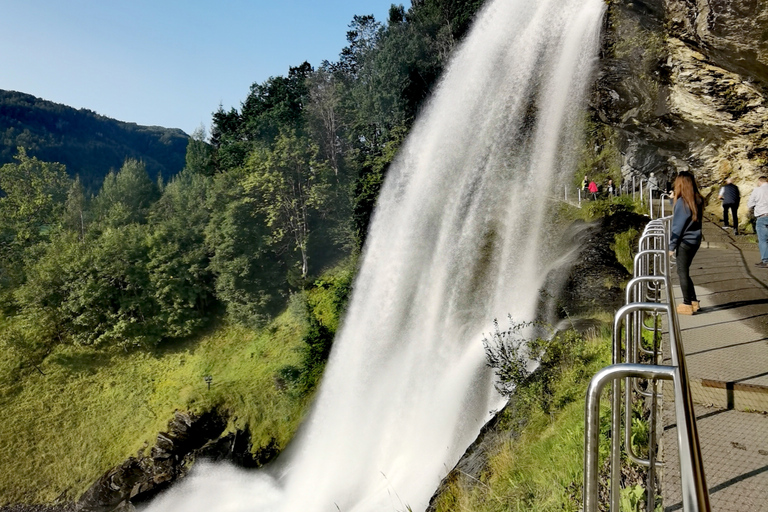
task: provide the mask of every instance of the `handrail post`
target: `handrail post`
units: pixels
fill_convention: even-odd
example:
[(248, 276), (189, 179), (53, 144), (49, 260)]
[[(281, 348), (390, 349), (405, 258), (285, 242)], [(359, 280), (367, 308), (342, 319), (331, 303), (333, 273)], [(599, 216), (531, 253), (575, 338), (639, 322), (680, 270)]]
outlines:
[[(584, 484), (584, 512), (597, 512), (598, 508), (597, 497), (599, 461), (598, 462), (600, 399), (603, 390), (608, 381), (615, 383), (628, 377), (645, 378), (655, 378), (665, 380), (674, 380), (674, 368), (663, 366), (624, 363), (606, 367), (597, 372), (589, 384), (585, 408), (585, 461)], [(618, 481), (611, 481), (612, 497), (614, 487), (618, 488)], [(618, 512), (618, 501), (610, 509)]]

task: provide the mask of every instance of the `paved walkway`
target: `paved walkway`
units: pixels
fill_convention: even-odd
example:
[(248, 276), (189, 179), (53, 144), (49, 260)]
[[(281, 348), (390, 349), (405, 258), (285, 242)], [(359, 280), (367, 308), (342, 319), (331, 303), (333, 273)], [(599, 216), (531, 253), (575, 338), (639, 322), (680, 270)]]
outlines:
[[(702, 308), (697, 315), (679, 317), (696, 415), (703, 460), (713, 512), (747, 512), (768, 511), (768, 270), (754, 266), (760, 259), (756, 243), (747, 241), (745, 236), (735, 236), (710, 220), (704, 223), (704, 241), (692, 264), (691, 273)], [(664, 511), (682, 510), (675, 422), (673, 412), (674, 403), (670, 386), (664, 386), (664, 424), (661, 439), (662, 456), (666, 463), (662, 478)], [(676, 301), (682, 303), (680, 291), (676, 286)]]

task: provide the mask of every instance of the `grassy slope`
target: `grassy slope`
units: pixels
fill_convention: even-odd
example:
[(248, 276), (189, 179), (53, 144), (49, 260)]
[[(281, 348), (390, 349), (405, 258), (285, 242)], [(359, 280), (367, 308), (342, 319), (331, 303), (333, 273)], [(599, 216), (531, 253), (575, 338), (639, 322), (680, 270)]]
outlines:
[(516, 392), (517, 406), (511, 411), (506, 411), (502, 424), (513, 430), (520, 424), (525, 425), (519, 432), (497, 447), (490, 457), (489, 465), (479, 481), (468, 477), (455, 479), (447, 491), (439, 496), (436, 506), (438, 512), (579, 511), (583, 473), (584, 427), (584, 398), (588, 381), (597, 370), (610, 363), (610, 343), (607, 332), (595, 338), (581, 341), (573, 354), (568, 355), (548, 372), (552, 378), (544, 391), (540, 380), (534, 379)]
[[(0, 394), (0, 408), (5, 419), (0, 424), (0, 505), (17, 502), (50, 502), (65, 492), (69, 499), (75, 498), (106, 470), (134, 454), (146, 443), (153, 444), (156, 433), (164, 430), (175, 409), (202, 411), (215, 406), (233, 413), (230, 428), (250, 423), (255, 447), (265, 445), (273, 438), (283, 447), (297, 428), (308, 401), (276, 387), (275, 376), (284, 365), (300, 365), (302, 337), (306, 327), (289, 313), (285, 313), (264, 330), (257, 332), (231, 325), (221, 325), (194, 339), (176, 343), (149, 353), (144, 351), (104, 353), (78, 347), (60, 347), (40, 366), (45, 375), (32, 371), (9, 383), (10, 366), (19, 364), (10, 354), (0, 353)], [(209, 391), (203, 378), (207, 375), (214, 377)]]

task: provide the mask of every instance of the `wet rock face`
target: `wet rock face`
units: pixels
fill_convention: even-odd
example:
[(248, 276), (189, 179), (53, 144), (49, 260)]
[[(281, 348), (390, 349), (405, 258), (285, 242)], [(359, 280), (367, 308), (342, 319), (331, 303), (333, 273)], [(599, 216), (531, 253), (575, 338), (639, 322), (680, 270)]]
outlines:
[(625, 304), (624, 284), (633, 276), (618, 262), (614, 249), (615, 236), (631, 228), (641, 230), (647, 221), (646, 217), (630, 212), (620, 212), (604, 218), (598, 222), (577, 232), (575, 236), (580, 251), (575, 264), (570, 269), (558, 299), (562, 311), (560, 317), (577, 318), (581, 315), (588, 315), (601, 309), (616, 310)]
[(760, 0), (697, 0), (693, 1), (667, 0), (666, 4), (670, 28), (670, 34), (707, 50), (707, 54), (713, 63), (764, 83), (768, 81), (768, 39), (766, 29), (768, 25), (768, 5)]
[(155, 445), (151, 447), (149, 455), (145, 455), (143, 449), (120, 465), (109, 470), (86, 491), (77, 503), (77, 512), (108, 512), (133, 510), (132, 503), (148, 499), (165, 489), (174, 481), (186, 475), (197, 451), (220, 436), (226, 426), (226, 420), (213, 411), (198, 416), (191, 413), (177, 411), (169, 422), (167, 431), (158, 434)]
[(240, 431), (221, 436), (227, 424), (227, 419), (214, 410), (200, 415), (177, 411), (168, 425), (167, 431), (158, 433), (155, 444), (146, 456), (143, 448), (136, 456), (109, 470), (86, 491), (74, 507), (77, 512), (128, 512), (134, 510), (133, 504), (147, 501), (187, 474), (196, 459), (228, 460), (245, 467), (257, 467), (274, 458), (280, 450), (274, 443), (251, 455), (251, 439), (248, 431)]
[[(615, 130), (622, 155), (622, 177), (646, 177), (653, 172), (670, 182), (678, 171), (688, 170), (694, 173), (705, 195), (714, 195), (726, 178), (731, 177), (744, 195), (749, 195), (759, 174), (768, 174), (768, 3), (757, 0), (685, 0), (612, 1), (606, 18), (599, 78), (592, 104), (598, 119)], [(721, 209), (714, 198), (707, 207), (715, 213)]]

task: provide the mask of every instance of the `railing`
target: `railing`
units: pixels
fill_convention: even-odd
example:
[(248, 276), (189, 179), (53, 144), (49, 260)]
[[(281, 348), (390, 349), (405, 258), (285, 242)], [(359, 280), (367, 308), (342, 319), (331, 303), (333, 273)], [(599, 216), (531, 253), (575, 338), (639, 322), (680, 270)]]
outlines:
[[(655, 509), (656, 470), (664, 464), (656, 459), (657, 446), (656, 433), (660, 415), (659, 398), (656, 387), (658, 380), (670, 381), (673, 385), (683, 499), (683, 509), (687, 512), (710, 512), (710, 507), (685, 359), (669, 274), (668, 242), (671, 217), (664, 217), (662, 196), (662, 218), (653, 220), (647, 225), (639, 243), (639, 250), (634, 261), (634, 277), (627, 286), (626, 295), (627, 304), (618, 310), (614, 319), (612, 365), (601, 370), (592, 379), (586, 396), (585, 428), (584, 512), (598, 512), (598, 466), (600, 399), (603, 390), (608, 383), (612, 385), (611, 414), (610, 487), (610, 511), (619, 512), (621, 472), (621, 444), (623, 439), (627, 457), (631, 462), (648, 468), (648, 476), (646, 506), (651, 511)], [(650, 401), (648, 458), (644, 459), (635, 453), (631, 440), (632, 407), (635, 397)], [(660, 343), (661, 337), (659, 316), (665, 317), (668, 326), (672, 365), (661, 365)], [(650, 349), (643, 346), (643, 331), (654, 333)], [(622, 380), (624, 411), (624, 436), (621, 435), (622, 421)], [(640, 385), (641, 380), (647, 381), (648, 385), (644, 391)], [(651, 327), (646, 323), (652, 318)]]
[[(659, 194), (658, 202), (659, 200), (660, 217), (665, 219), (666, 215), (666, 203), (665, 199), (670, 199), (673, 197), (671, 195), (665, 192)], [(654, 220), (654, 213), (653, 202), (652, 191), (649, 187), (649, 206), (650, 218)]]

